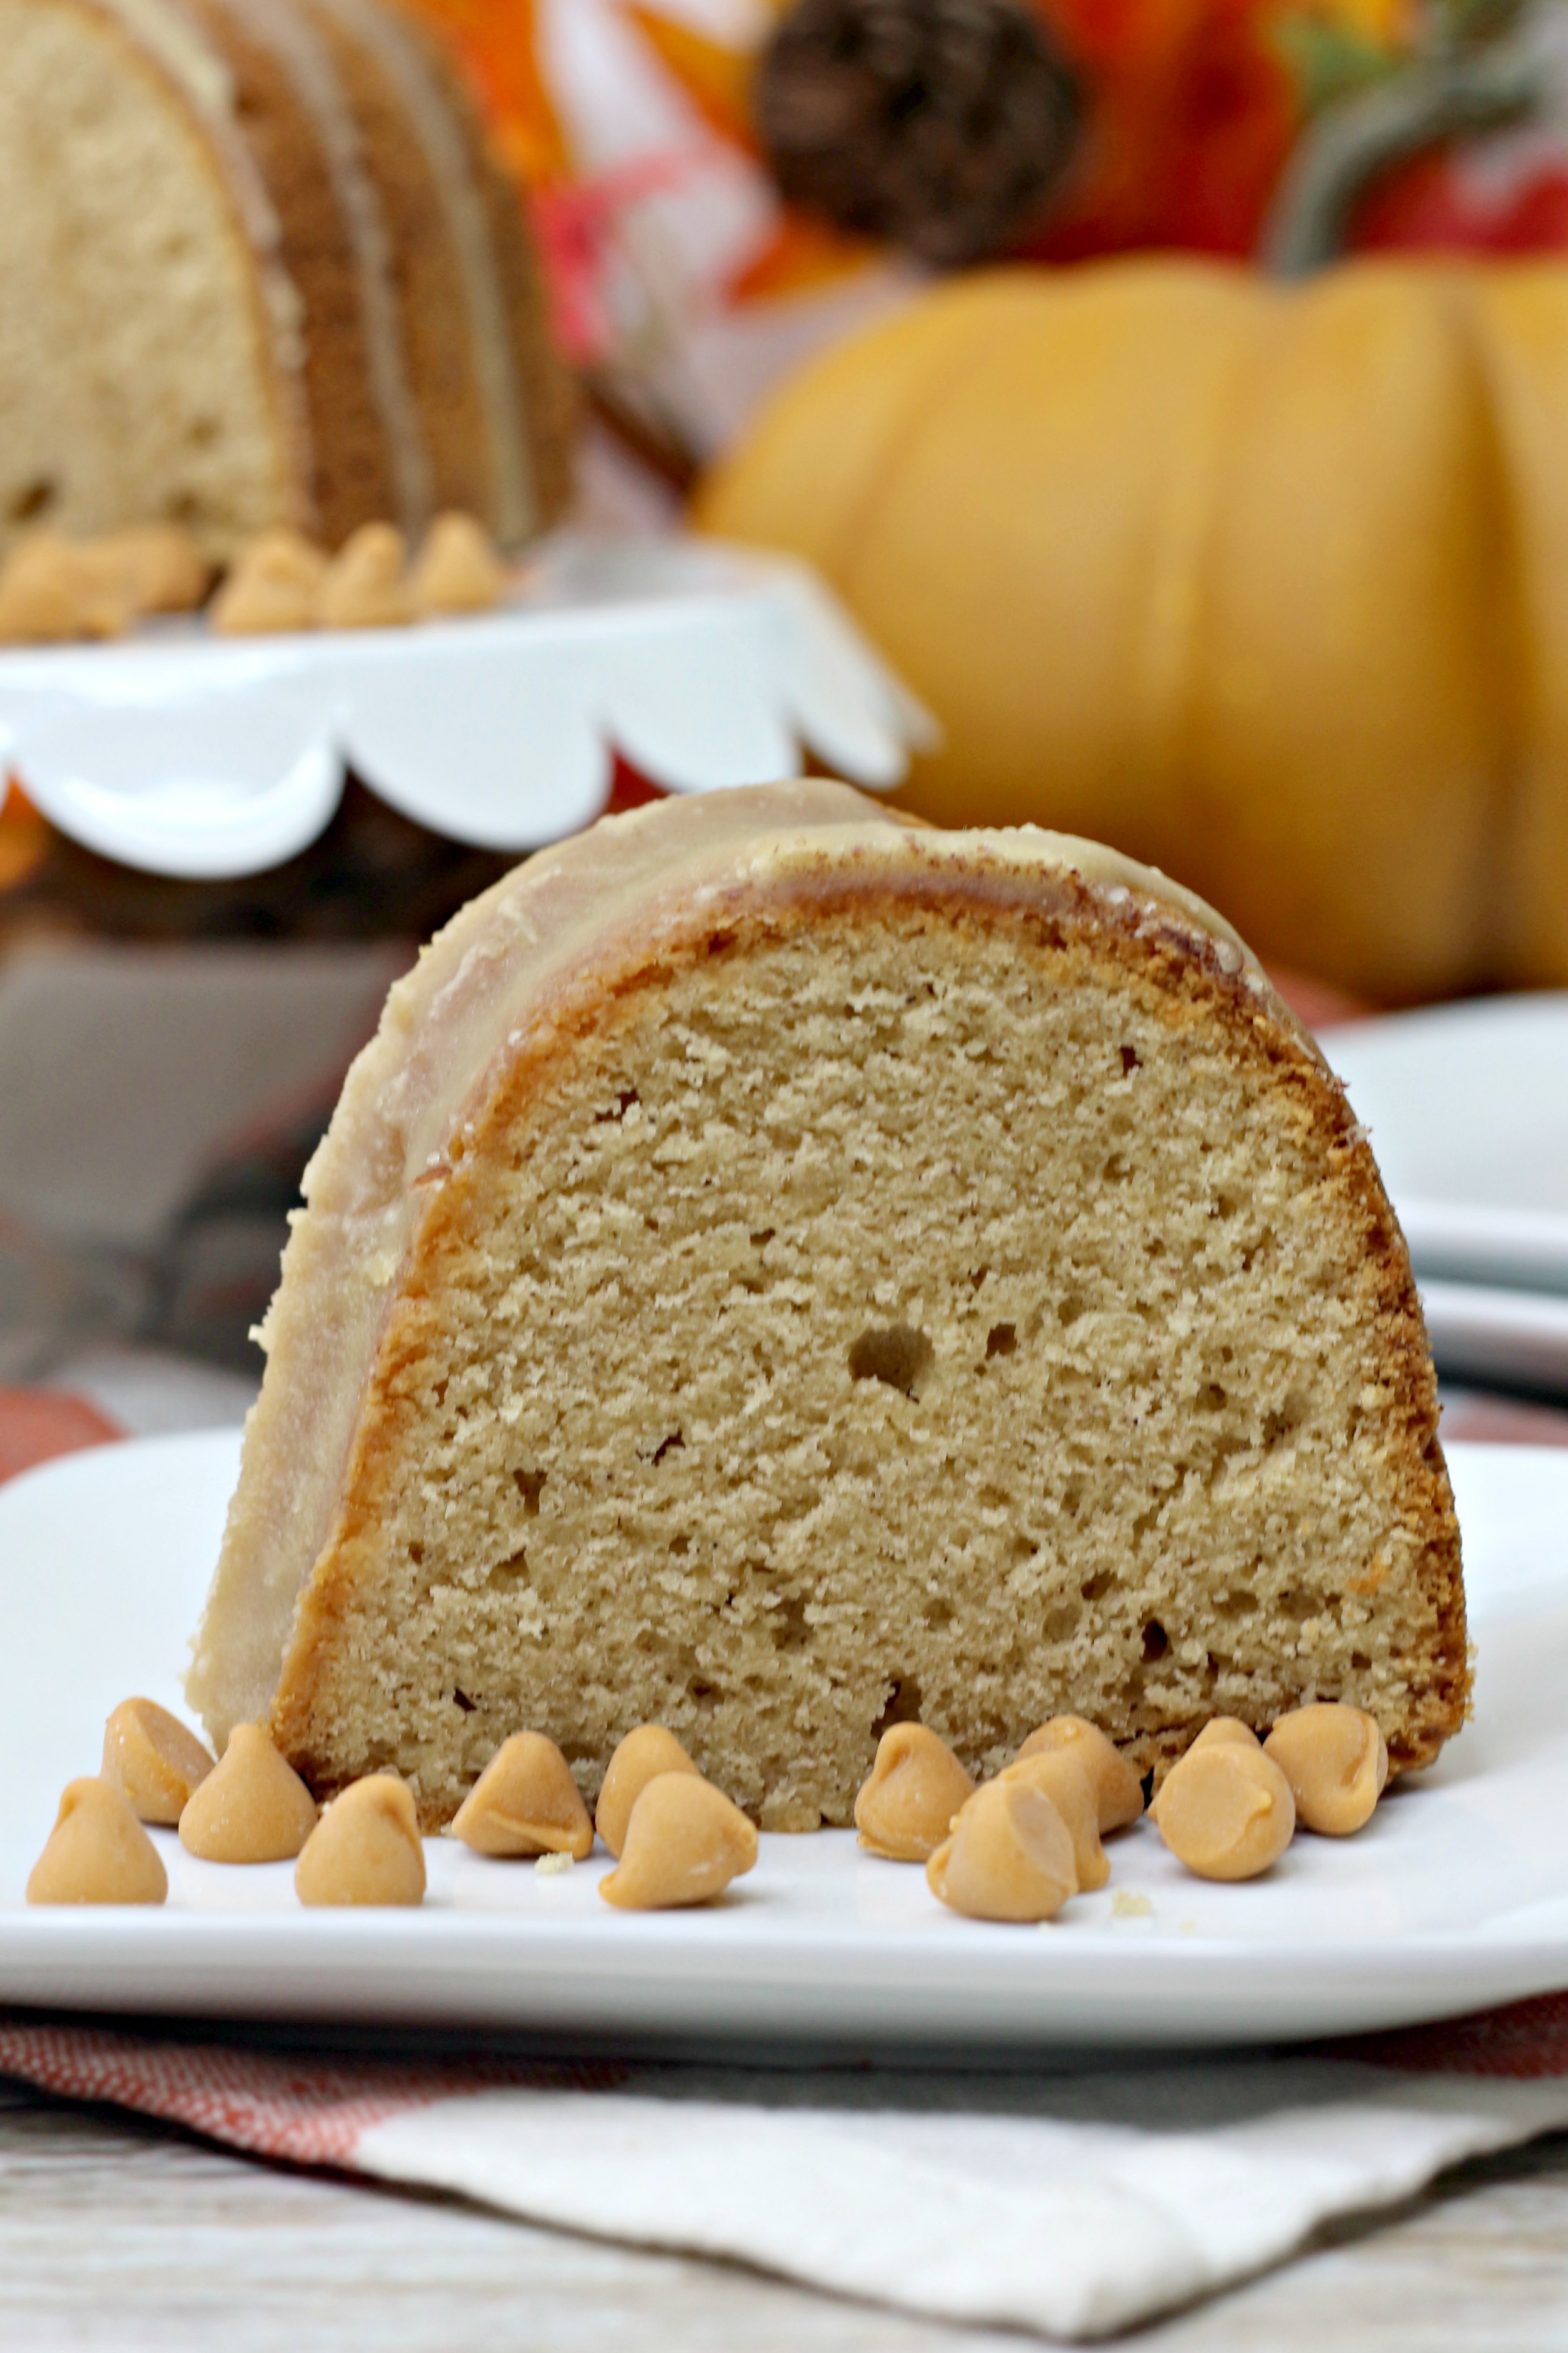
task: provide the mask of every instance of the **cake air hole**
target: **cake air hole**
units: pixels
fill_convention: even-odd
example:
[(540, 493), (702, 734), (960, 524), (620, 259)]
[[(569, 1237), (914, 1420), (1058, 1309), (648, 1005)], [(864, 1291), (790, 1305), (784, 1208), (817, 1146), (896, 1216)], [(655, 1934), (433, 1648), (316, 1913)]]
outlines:
[(492, 1565), (486, 1575), (485, 1584), (490, 1590), (507, 1589), (516, 1584), (528, 1582), (528, 1557), (525, 1549), (519, 1548), (516, 1552)]
[(875, 1380), (916, 1400), (920, 1385), (934, 1364), (934, 1349), (927, 1334), (902, 1323), (891, 1327), (867, 1329), (852, 1342), (848, 1354), (848, 1366), (853, 1381)]
[(920, 1684), (915, 1676), (895, 1675), (891, 1680), (887, 1700), (871, 1728), (873, 1740), (879, 1740), (892, 1726), (902, 1723), (920, 1721), (922, 1700)]
[(7, 509), (7, 520), (15, 524), (25, 524), (41, 520), (58, 501), (59, 485), (50, 478), (38, 478), (25, 486), (12, 500)]
[(803, 1648), (809, 1640), (810, 1630), (804, 1599), (798, 1595), (784, 1595), (777, 1607), (768, 1613), (766, 1623), (769, 1636), (776, 1650), (787, 1651)]

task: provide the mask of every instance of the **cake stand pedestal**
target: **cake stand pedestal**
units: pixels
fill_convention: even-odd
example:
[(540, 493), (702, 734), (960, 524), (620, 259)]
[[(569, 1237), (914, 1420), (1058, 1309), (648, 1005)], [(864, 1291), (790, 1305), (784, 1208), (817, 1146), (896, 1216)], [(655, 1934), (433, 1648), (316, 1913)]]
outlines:
[(199, 618), (147, 627), (121, 643), (0, 652), (0, 758), (51, 825), (86, 848), (124, 865), (172, 877), (216, 879), (260, 872), (303, 851), (331, 821), (350, 770), (391, 806), (433, 831), (487, 849), (522, 852), (580, 829), (605, 807), (619, 760), (656, 788), (687, 793), (797, 774), (807, 753), (867, 789), (890, 789), (904, 776), (911, 751), (934, 740), (934, 725), (805, 567), (708, 542), (560, 537), (536, 551), (500, 611), (405, 629), (225, 640)]

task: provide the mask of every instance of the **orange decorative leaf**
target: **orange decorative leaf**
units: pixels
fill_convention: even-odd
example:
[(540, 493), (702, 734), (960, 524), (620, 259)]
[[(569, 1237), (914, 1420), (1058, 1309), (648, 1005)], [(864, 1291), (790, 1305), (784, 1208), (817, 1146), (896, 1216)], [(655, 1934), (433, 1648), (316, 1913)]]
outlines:
[(625, 11), (672, 78), (676, 80), (710, 130), (722, 140), (748, 154), (758, 153), (750, 103), (757, 50), (750, 44), (734, 49), (704, 33), (632, 0)]
[(13, 778), (9, 783), (0, 771), (0, 893), (17, 887), (25, 881), (41, 862), (48, 840), (47, 824)]
[(786, 211), (780, 215), (771, 234), (724, 286), (725, 298), (739, 306), (790, 295), (853, 275), (877, 256), (878, 247), (846, 236), (804, 215)]
[(554, 101), (541, 59), (540, 0), (507, 0), (503, 7), (490, 0), (412, 0), (417, 12), (447, 36), (469, 69), (487, 109), (500, 150), (512, 168), (533, 185), (555, 186), (571, 178), (575, 167), (571, 141)]

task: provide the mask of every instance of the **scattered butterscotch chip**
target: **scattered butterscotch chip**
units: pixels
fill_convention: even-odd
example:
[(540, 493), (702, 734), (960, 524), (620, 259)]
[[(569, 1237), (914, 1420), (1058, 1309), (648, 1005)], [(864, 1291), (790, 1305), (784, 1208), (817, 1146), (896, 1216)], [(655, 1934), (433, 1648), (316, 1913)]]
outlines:
[(133, 1697), (121, 1703), (106, 1720), (101, 1774), (124, 1793), (141, 1822), (167, 1826), (176, 1825), (192, 1793), (214, 1768), (215, 1760), (197, 1736), (167, 1710), (145, 1698)]
[(192, 611), (202, 603), (210, 580), (210, 568), (191, 532), (184, 525), (163, 521), (125, 527), (89, 543), (92, 559), (110, 567), (134, 615), (172, 614)]
[(208, 616), (213, 629), (223, 635), (281, 634), (309, 630), (316, 626), (318, 605), (328, 561), (320, 549), (291, 528), (281, 527), (262, 532), (242, 550), (214, 599)]
[(1019, 1749), (1017, 1761), (1064, 1746), (1080, 1754), (1095, 1793), (1102, 1835), (1133, 1823), (1143, 1812), (1142, 1780), (1137, 1771), (1100, 1729), (1078, 1715), (1064, 1714), (1052, 1718), (1031, 1733)]
[(1022, 1781), (1042, 1792), (1057, 1807), (1072, 1840), (1077, 1881), (1081, 1890), (1094, 1891), (1104, 1886), (1109, 1877), (1109, 1865), (1101, 1841), (1096, 1794), (1079, 1744), (1072, 1744), (1023, 1756), (1004, 1769), (1000, 1779)]
[(162, 1904), (169, 1886), (163, 1862), (122, 1791), (104, 1779), (83, 1778), (72, 1781), (62, 1794), (56, 1824), (27, 1882), (26, 1902), (36, 1905), (95, 1904)]
[(45, 529), (31, 533), (15, 547), (0, 577), (0, 639), (14, 643), (52, 643), (117, 637), (125, 630), (132, 616), (130, 601), (113, 568), (95, 562), (83, 548)]
[(1264, 1745), (1265, 1754), (1275, 1761), (1290, 1784), (1299, 1820), (1307, 1830), (1327, 1835), (1346, 1836), (1362, 1828), (1375, 1809), (1388, 1779), (1387, 1745), (1375, 1719), (1363, 1711), (1340, 1703), (1316, 1703), (1291, 1711), (1277, 1722)]
[(657, 1775), (680, 1773), (696, 1776), (699, 1771), (677, 1738), (660, 1724), (642, 1724), (626, 1735), (615, 1749), (606, 1770), (595, 1815), (596, 1832), (613, 1857), (620, 1858), (632, 1810), (643, 1787)]
[(1271, 1868), (1289, 1844), (1295, 1828), (1295, 1805), (1289, 1783), (1278, 1764), (1259, 1747), (1221, 1742), (1202, 1750), (1195, 1745), (1169, 1772), (1156, 1796), (1152, 1815), (1163, 1841), (1180, 1862), (1200, 1877), (1223, 1881), (1247, 1880)]
[(305, 1784), (276, 1749), (265, 1729), (256, 1723), (236, 1725), (218, 1763), (194, 1792), (179, 1818), (181, 1844), (201, 1860), (231, 1864), (252, 1864), (295, 1859), (316, 1825), (317, 1809)]
[(575, 1868), (577, 1858), (567, 1851), (553, 1851), (540, 1854), (534, 1864), (536, 1874), (543, 1877), (552, 1877), (566, 1874)]
[(544, 1735), (526, 1731), (507, 1738), (483, 1772), (451, 1823), (452, 1834), (478, 1853), (500, 1857), (535, 1857), (561, 1851), (579, 1860), (587, 1856), (593, 1844), (593, 1824), (561, 1749)]
[(438, 516), (429, 529), (411, 573), (410, 588), (414, 604), (421, 613), (433, 616), (481, 613), (496, 608), (506, 596), (509, 574), (488, 532), (472, 515), (453, 511)]
[(896, 1861), (925, 1862), (948, 1835), (954, 1818), (974, 1790), (974, 1781), (945, 1741), (930, 1728), (914, 1723), (901, 1723), (888, 1728), (879, 1741), (871, 1773), (859, 1791), (853, 1809), (861, 1845), (873, 1854)]
[(295, 1890), (300, 1902), (309, 1907), (416, 1907), (423, 1902), (426, 1885), (425, 1861), (413, 1799), (405, 1783), (393, 1773), (377, 1773), (350, 1784), (325, 1809), (300, 1851), (295, 1871)]
[(1191, 1744), (1188, 1753), (1216, 1745), (1235, 1744), (1255, 1747), (1259, 1745), (1257, 1734), (1248, 1725), (1233, 1717), (1215, 1717), (1205, 1724)]
[(732, 1802), (699, 1775), (680, 1769), (657, 1774), (643, 1785), (632, 1806), (619, 1867), (599, 1881), (600, 1896), (619, 1909), (665, 1909), (710, 1902), (735, 1878), (752, 1870), (758, 1855), (758, 1837), (754, 1826)]
[(19, 590), (0, 576), (0, 646), (28, 646), (69, 642), (76, 638), (75, 603), (64, 583), (50, 584), (43, 595), (32, 585)]
[(405, 626), (414, 619), (414, 609), (405, 574), (406, 546), (402, 533), (388, 523), (369, 523), (355, 531), (329, 563), (317, 599), (317, 618), (323, 628), (360, 629)]
[(1002, 1922), (1039, 1922), (1052, 1918), (1079, 1888), (1071, 1835), (1054, 1802), (1026, 1780), (1003, 1775), (979, 1788), (958, 1814), (951, 1836), (935, 1851), (927, 1865), (928, 1884), (945, 1906), (971, 1917)]

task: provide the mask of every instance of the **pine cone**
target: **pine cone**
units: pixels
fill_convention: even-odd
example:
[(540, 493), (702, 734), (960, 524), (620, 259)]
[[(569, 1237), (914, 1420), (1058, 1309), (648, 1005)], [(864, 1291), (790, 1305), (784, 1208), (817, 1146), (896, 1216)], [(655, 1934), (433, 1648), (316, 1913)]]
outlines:
[(756, 103), (759, 132), (783, 196), (847, 229), (892, 242), (933, 266), (952, 267), (1002, 251), (1043, 208), (1072, 154), (1078, 119), (1077, 87), (1027, 0), (795, 0), (759, 64)]

